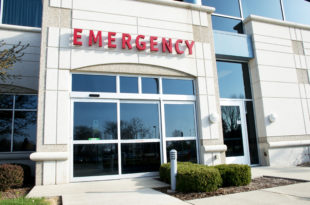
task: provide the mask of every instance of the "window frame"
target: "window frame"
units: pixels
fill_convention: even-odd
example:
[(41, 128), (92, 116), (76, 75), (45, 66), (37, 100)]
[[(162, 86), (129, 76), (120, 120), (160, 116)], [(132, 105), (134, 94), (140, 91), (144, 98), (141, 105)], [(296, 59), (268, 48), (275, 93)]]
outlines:
[(3, 14), (3, 7), (4, 3), (3, 5), (4, 0), (0, 0), (1, 4), (0, 17), (0, 24), (2, 24)]
[[(26, 96), (24, 95), (39, 96), (36, 94), (21, 94), (1, 93), (1, 95), (9, 95), (13, 96), (13, 101), (12, 108), (0, 108), (0, 111), (10, 111), (12, 112), (12, 116), (11, 121), (12, 119), (11, 126), (10, 143), (10, 151), (6, 152), (0, 152), (0, 154), (11, 153), (28, 153), (33, 152), (36, 150), (26, 151), (14, 151), (13, 147), (14, 143), (14, 134), (15, 116), (15, 112), (36, 112), (37, 115), (37, 108), (35, 109), (17, 109), (15, 108), (16, 98), (17, 95), (21, 96), (22, 95)], [(36, 123), (36, 128), (37, 126), (37, 121)], [(36, 147), (36, 143), (35, 141), (35, 145)]]

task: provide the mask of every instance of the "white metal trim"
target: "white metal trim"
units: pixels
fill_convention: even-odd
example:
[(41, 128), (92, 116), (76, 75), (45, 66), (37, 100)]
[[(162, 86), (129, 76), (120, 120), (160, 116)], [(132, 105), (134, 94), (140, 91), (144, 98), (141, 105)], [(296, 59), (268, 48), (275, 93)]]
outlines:
[(284, 7), (283, 0), (280, 0), (280, 2), (282, 17), (283, 21), (286, 21), (286, 16)]
[(241, 18), (243, 21), (244, 17), (242, 4), (242, 0), (239, 0), (239, 5)]
[(4, 2), (3, 4), (4, 0), (1, 0), (1, 9), (0, 13), (1, 11), (0, 16), (0, 24), (2, 24), (3, 14), (3, 10)]
[(211, 14), (214, 16), (215, 16), (227, 18), (231, 19), (238, 20), (242, 21), (243, 19), (240, 17), (236, 17), (228, 15), (221, 14), (215, 13)]

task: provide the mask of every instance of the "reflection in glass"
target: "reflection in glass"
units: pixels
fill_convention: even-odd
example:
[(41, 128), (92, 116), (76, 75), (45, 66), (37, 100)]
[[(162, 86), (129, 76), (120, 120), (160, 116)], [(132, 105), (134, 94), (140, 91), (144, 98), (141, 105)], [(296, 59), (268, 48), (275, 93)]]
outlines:
[(237, 33), (243, 33), (243, 30), (242, 21), (240, 20), (233, 19), (222, 17), (212, 15), (212, 24), (213, 30), (217, 30), (230, 32)]
[(96, 75), (76, 74), (72, 74), (72, 91), (87, 92), (116, 92), (116, 77), (114, 76)]
[(165, 117), (166, 133), (166, 137), (183, 137), (196, 136), (195, 121), (194, 105), (192, 104), (165, 104)]
[(15, 113), (14, 128), (13, 149), (13, 151), (35, 151), (36, 143), (36, 111), (16, 111)]
[(117, 139), (117, 108), (116, 103), (106, 103), (74, 102), (74, 140), (102, 140)]
[(194, 87), (194, 82), (193, 80), (189, 80), (171, 79), (162, 79), (162, 83), (163, 91), (164, 94), (172, 94), (189, 95), (193, 95), (195, 94)]
[(214, 12), (218, 14), (228, 15), (230, 16), (241, 17), (240, 13), (239, 0), (202, 0), (202, 5), (211, 6), (211, 7), (215, 7), (216, 11)]
[(121, 76), (120, 79), (120, 92), (123, 93), (138, 93), (138, 78), (136, 77), (125, 77)]
[[(219, 81), (220, 97), (223, 98), (233, 98), (244, 99), (245, 97), (250, 98), (252, 97), (250, 96), (246, 96), (244, 83), (244, 74), (243, 69), (248, 69), (241, 64), (243, 63), (237, 63), (227, 62), (217, 61), (218, 81)], [(250, 95), (250, 85), (248, 85), (247, 88), (249, 92), (247, 92), (247, 95)], [(248, 76), (245, 76), (246, 77), (248, 78)]]
[(117, 144), (91, 144), (85, 145), (76, 144), (74, 147), (74, 168), (73, 172), (74, 177), (93, 176), (118, 174), (118, 151)]
[(12, 109), (13, 107), (13, 95), (9, 95), (1, 94), (0, 97), (0, 109)]
[(16, 95), (15, 100), (15, 109), (36, 109), (37, 107), (37, 95)]
[(11, 149), (11, 138), (12, 120), (12, 111), (0, 111), (0, 152), (9, 152)]
[(155, 142), (157, 143), (137, 143), (121, 144), (122, 167), (122, 174), (136, 173), (143, 172), (154, 172), (159, 170), (160, 164), (160, 143)]
[(120, 103), (121, 126), (121, 139), (150, 139), (155, 138), (160, 139), (159, 127), (159, 123), (158, 104), (152, 104), (130, 103)]
[(298, 22), (296, 23), (306, 24), (310, 25), (310, 3), (309, 1), (301, 0), (282, 0), (284, 8), (286, 20), (289, 21)]
[(224, 144), (227, 146), (226, 157), (237, 156), (243, 156), (244, 154), (243, 148), (242, 131), (241, 124), (240, 111), (239, 106), (221, 106), (222, 117), (222, 121), (224, 140)]
[(173, 149), (177, 150), (177, 161), (186, 162), (190, 162), (197, 163), (196, 141), (197, 140), (189, 140), (187, 141), (167, 141), (167, 161), (170, 162), (170, 151)]
[(246, 102), (246, 114), (247, 126), (248, 136), (249, 148), (250, 154), (251, 164), (259, 164), (258, 152), (257, 145), (257, 138), (256, 134), (254, 118), (253, 103), (249, 101)]
[[(282, 12), (281, 7), (280, 0), (262, 0), (256, 1), (258, 0), (242, 0), (243, 13), (244, 17), (245, 18), (251, 14), (252, 14), (265, 17), (273, 18), (281, 20), (283, 19), (282, 16)], [(295, 3), (296, 0), (294, 0)], [(296, 13), (297, 9), (295, 12)]]
[(159, 85), (158, 80), (157, 78), (142, 78), (142, 93), (149, 94), (158, 94), (159, 92), (159, 87), (158, 89)]

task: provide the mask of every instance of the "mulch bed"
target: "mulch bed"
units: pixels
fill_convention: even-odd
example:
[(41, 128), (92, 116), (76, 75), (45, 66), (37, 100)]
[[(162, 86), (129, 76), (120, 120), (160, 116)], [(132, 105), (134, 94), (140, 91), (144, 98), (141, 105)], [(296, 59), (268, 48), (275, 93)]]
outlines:
[(169, 188), (171, 187), (156, 188), (154, 189), (159, 191), (173, 196), (182, 200), (189, 200), (208, 197), (237, 193), (251, 191), (281, 186), (289, 185), (299, 183), (303, 181), (289, 179), (285, 179), (272, 177), (259, 177), (261, 178), (256, 178), (252, 180), (252, 181), (249, 185), (245, 186), (235, 187), (231, 187), (219, 188), (217, 191), (213, 192), (190, 193), (183, 193), (179, 192), (173, 193), (168, 193)]
[(310, 167), (310, 162), (306, 162), (306, 163), (299, 164), (298, 166), (303, 167)]

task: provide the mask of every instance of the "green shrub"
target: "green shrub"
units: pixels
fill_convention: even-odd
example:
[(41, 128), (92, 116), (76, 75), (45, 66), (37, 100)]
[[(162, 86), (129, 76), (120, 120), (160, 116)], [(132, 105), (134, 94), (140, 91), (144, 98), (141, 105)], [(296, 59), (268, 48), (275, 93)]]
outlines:
[(15, 188), (20, 187), (23, 185), (24, 175), (23, 169), (21, 166), (9, 164), (1, 164), (0, 167), (0, 191), (5, 191), (10, 188)]
[(220, 174), (218, 170), (214, 168), (205, 166), (203, 165), (199, 165), (201, 166), (189, 166), (178, 169), (176, 180), (176, 189), (177, 191), (186, 192), (209, 192), (214, 191), (218, 189), (222, 183), (221, 175)]
[(34, 178), (31, 173), (31, 170), (30, 166), (23, 164), (19, 164), (15, 163), (12, 165), (16, 165), (21, 166), (24, 172), (24, 177), (23, 184), (24, 188), (26, 186), (30, 186), (34, 185)]
[(232, 164), (225, 165), (227, 164), (221, 164), (223, 165), (218, 165), (214, 167), (219, 170), (223, 182), (222, 186), (224, 187), (233, 186), (241, 186), (248, 185), (251, 181), (251, 170), (250, 166), (246, 165)]
[[(170, 176), (171, 171), (170, 167), (170, 163), (165, 163), (167, 164), (162, 164), (160, 167), (159, 174), (160, 176), (160, 180), (165, 182), (169, 184), (170, 184), (171, 177)], [(177, 167), (178, 165), (178, 170), (188, 166), (206, 166), (204, 165), (196, 164), (189, 162), (178, 162), (177, 165), (178, 163)]]

